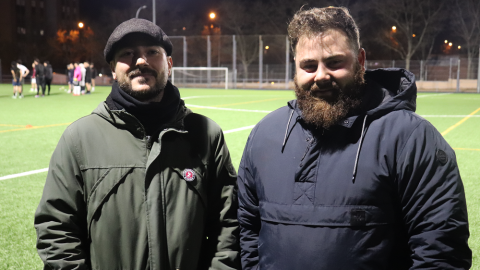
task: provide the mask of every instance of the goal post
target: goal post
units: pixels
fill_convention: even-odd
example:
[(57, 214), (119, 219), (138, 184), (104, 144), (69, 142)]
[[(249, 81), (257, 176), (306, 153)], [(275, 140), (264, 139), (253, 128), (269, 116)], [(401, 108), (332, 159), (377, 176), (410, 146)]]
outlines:
[(173, 67), (172, 70), (171, 80), (173, 85), (180, 84), (187, 85), (195, 87), (196, 86), (207, 86), (205, 87), (219, 86), (223, 83), (225, 85), (224, 89), (228, 89), (228, 71), (229, 71), (227, 67)]

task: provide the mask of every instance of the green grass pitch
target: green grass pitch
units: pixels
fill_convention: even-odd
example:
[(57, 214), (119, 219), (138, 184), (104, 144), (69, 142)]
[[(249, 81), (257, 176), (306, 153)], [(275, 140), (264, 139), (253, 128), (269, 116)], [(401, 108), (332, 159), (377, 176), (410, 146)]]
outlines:
[[(12, 99), (12, 85), (2, 84), (0, 88), (0, 177), (47, 168), (50, 157), (61, 135), (68, 124), (89, 113), (101, 102), (105, 99), (110, 91), (110, 87), (96, 87), (94, 94), (82, 96), (70, 96), (59, 85), (52, 86), (51, 95), (41, 98), (35, 98), (28, 85), (25, 86), (25, 99)], [(425, 117), (440, 131), (455, 150), (467, 197), (470, 226), (470, 246), (473, 252), (473, 269), (480, 269), (480, 145), (480, 94), (449, 94), (419, 93), (417, 101), (417, 113)], [(244, 145), (252, 127), (269, 112), (285, 105), (287, 101), (294, 98), (293, 91), (226, 90), (206, 89), (180, 89), (182, 97), (192, 110), (205, 115), (216, 121), (223, 128), (234, 165), (238, 168)], [(42, 193), (46, 172), (33, 174), (4, 180), (0, 180), (0, 269), (43, 269), (35, 248), (36, 235), (33, 226), (33, 215)], [(473, 117), (465, 118), (468, 114)]]

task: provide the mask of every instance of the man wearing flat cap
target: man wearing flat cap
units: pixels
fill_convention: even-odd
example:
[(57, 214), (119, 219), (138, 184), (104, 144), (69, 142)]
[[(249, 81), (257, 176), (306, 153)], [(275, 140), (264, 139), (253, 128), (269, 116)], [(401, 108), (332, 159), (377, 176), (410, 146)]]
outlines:
[(91, 114), (76, 121), (67, 128), (52, 156), (42, 198), (35, 214), (35, 227), (38, 235), (37, 248), (46, 269), (166, 269), (194, 270), (199, 269), (239, 269), (236, 173), (232, 165), (222, 130), (215, 122), (186, 108), (177, 88), (168, 81), (172, 66), (172, 45), (166, 34), (157, 26), (146, 20), (132, 19), (119, 25), (110, 36), (104, 51), (105, 58), (110, 65), (115, 80), (110, 95)]

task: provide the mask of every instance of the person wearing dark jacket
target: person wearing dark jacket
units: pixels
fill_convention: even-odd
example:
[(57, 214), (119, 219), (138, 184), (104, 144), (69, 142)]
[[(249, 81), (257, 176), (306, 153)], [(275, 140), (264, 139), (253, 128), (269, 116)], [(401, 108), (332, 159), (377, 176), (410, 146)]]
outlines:
[(53, 71), (52, 67), (49, 62), (50, 61), (46, 61), (44, 62), (45, 72), (45, 81), (46, 89), (48, 86), (48, 92), (47, 90), (48, 95), (50, 95), (51, 85), (51, 83), (53, 79)]
[(38, 98), (39, 96), (40, 88), (41, 86), (42, 92), (42, 98), (45, 94), (45, 66), (40, 63), (39, 59), (35, 58), (34, 61), (35, 76), (37, 87), (37, 92), (35, 97)]
[(426, 120), (415, 113), (417, 91), (413, 74), (403, 69), (381, 69), (365, 71), (365, 52), (360, 46), (358, 29), (347, 9), (330, 7), (300, 10), (287, 27), (296, 63), (295, 88), (297, 99), (268, 115), (253, 128), (245, 147), (238, 173), (241, 259), (243, 269), (271, 269), (280, 270), (303, 269), (470, 269), (472, 256), (468, 244), (469, 232), (467, 211), (464, 190), (454, 152), (438, 131)]
[(119, 25), (110, 36), (104, 51), (106, 61), (110, 64), (115, 81), (110, 94), (91, 114), (78, 120), (67, 128), (52, 156), (42, 198), (37, 209), (34, 222), (37, 233), (37, 249), (46, 269), (87, 269), (172, 270), (240, 269), (238, 236), (236, 172), (231, 163), (230, 155), (221, 129), (215, 122), (186, 108), (178, 89), (168, 81), (172, 66), (172, 44), (166, 34), (155, 24), (143, 19), (131, 19)]

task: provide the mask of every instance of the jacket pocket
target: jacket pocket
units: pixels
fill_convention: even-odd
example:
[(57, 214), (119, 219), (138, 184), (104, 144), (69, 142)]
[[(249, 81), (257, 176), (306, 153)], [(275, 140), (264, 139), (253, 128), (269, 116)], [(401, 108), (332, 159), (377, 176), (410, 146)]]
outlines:
[(392, 224), (395, 220), (393, 207), (388, 205), (382, 207), (370, 205), (319, 205), (315, 206), (311, 205), (285, 205), (267, 202), (260, 202), (260, 216), (263, 221), (286, 224), (298, 225), (319, 226), (344, 227), (355, 226), (374, 226)]
[(110, 168), (98, 179), (93, 187), (89, 196), (87, 200), (87, 213), (88, 237), (90, 238), (91, 234), (90, 227), (95, 215), (101, 208), (103, 204), (109, 197), (115, 189), (119, 185), (124, 181), (126, 177), (134, 168)]

